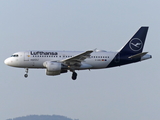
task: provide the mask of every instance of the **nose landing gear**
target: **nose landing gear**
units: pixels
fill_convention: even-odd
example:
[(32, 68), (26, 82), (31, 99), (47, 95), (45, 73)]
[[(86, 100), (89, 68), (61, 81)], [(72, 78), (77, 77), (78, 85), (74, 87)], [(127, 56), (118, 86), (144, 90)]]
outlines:
[(74, 72), (72, 74), (72, 79), (75, 80), (76, 80), (77, 76), (77, 74), (78, 73)]
[(28, 68), (26, 68), (25, 72), (27, 73), (23, 75), (25, 76), (23, 77), (27, 78), (28, 76)]

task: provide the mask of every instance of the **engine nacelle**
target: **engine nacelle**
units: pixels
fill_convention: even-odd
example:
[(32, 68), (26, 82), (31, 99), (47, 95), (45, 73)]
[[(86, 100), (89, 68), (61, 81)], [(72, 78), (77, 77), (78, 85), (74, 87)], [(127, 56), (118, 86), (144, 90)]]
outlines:
[(61, 63), (55, 62), (47, 61), (43, 63), (43, 66), (46, 67), (46, 75), (52, 75), (52, 76), (56, 75), (60, 75), (62, 66)]

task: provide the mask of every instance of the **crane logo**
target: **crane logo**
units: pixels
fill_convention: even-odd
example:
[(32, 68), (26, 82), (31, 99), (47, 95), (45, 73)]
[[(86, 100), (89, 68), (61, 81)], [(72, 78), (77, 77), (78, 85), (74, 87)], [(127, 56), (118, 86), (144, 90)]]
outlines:
[(136, 51), (137, 51), (141, 50), (143, 45), (142, 41), (138, 38), (135, 38), (131, 40), (129, 44), (131, 50)]

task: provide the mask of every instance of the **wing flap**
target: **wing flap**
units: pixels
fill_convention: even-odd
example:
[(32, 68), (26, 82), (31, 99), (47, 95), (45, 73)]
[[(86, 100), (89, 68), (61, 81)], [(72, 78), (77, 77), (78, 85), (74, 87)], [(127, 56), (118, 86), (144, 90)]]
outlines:
[(91, 55), (89, 54), (93, 52), (93, 50), (89, 50), (91, 51), (87, 51), (77, 55), (73, 56), (73, 57), (62, 60), (61, 62), (72, 61), (82, 61)]
[(92, 50), (88, 50), (88, 51), (78, 54), (70, 58), (69, 58), (66, 59), (59, 61), (68, 65), (79, 64), (87, 58), (91, 56), (89, 55), (94, 51)]

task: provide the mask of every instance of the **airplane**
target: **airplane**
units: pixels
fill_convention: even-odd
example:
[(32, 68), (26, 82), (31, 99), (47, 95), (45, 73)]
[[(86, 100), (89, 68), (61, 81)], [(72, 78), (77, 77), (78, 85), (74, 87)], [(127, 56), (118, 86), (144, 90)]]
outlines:
[(149, 27), (145, 26), (142, 26), (134, 35), (120, 50), (113, 52), (111, 52), (103, 50), (97, 50), (97, 49), (85, 51), (55, 51), (49, 50), (51, 51), (41, 50), (34, 50), (18, 52), (15, 53), (5, 60), (4, 63), (9, 66), (21, 68), (25, 68), (25, 72), (24, 77), (27, 78), (28, 76), (28, 71), (30, 68), (39, 69), (46, 69), (46, 75), (55, 76), (55, 75), (59, 75), (63, 73), (67, 73), (68, 71), (72, 72), (72, 79), (76, 81), (77, 75), (78, 74), (74, 71), (80, 70), (84, 70), (99, 69), (109, 68), (124, 65), (142, 61), (148, 59), (152, 58), (152, 56), (146, 53), (149, 53), (147, 52), (142, 52), (148, 30)]

